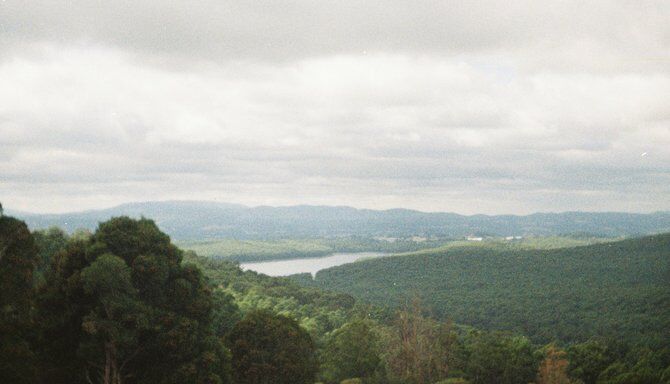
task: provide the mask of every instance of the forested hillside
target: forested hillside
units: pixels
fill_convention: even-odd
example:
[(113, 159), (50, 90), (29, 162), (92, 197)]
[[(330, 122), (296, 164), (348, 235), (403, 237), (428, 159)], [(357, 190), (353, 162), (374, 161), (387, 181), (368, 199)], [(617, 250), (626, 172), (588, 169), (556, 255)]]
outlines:
[(430, 319), (418, 299), (398, 310), (363, 303), (346, 294), (301, 286), (287, 278), (273, 278), (240, 269), (236, 263), (210, 259), (176, 248), (151, 220), (119, 217), (100, 224), (94, 232), (70, 236), (56, 229), (31, 233), (22, 221), (2, 215), (0, 210), (0, 306), (0, 383), (124, 384), (185, 383), (291, 384), (328, 383), (412, 384), (459, 383), (486, 384), (613, 383), (670, 383), (670, 350), (642, 347), (602, 338), (578, 343), (536, 344), (519, 333), (482, 331), (472, 327)]
[(578, 212), (552, 213), (538, 213), (524, 216), (506, 215), (479, 215), (467, 216), (451, 213), (431, 213), (402, 209), (394, 209), (381, 211), (346, 207), (309, 206), (273, 207), (266, 206), (248, 207), (240, 205), (208, 202), (169, 201), (126, 204), (104, 210), (48, 215), (40, 215), (15, 212), (14, 215), (24, 220), (31, 229), (43, 229), (53, 226), (58, 226), (70, 232), (80, 228), (94, 230), (99, 222), (107, 220), (113, 216), (152, 217), (167, 234), (178, 240), (234, 239), (269, 239), (355, 236), (364, 237), (386, 236), (395, 237), (409, 237), (415, 235), (445, 237), (461, 237), (471, 235), (509, 236), (524, 235), (546, 236), (584, 233), (600, 236), (626, 236), (670, 231), (670, 213), (662, 212), (649, 214)]
[(411, 238), (388, 240), (358, 237), (348, 237), (301, 239), (255, 240), (244, 240), (226, 239), (222, 240), (180, 241), (176, 243), (182, 248), (195, 251), (199, 255), (219, 259), (243, 262), (315, 257), (319, 257), (338, 252), (374, 252), (397, 253), (415, 252), (420, 251), (430, 253), (457, 247), (480, 247), (500, 249), (549, 249), (590, 244), (615, 240), (611, 238), (603, 238), (579, 236), (530, 237), (521, 239), (507, 240), (500, 238), (492, 238), (480, 241), (473, 241), (438, 238), (416, 240)]
[(670, 234), (659, 235), (583, 247), (542, 250), (499, 249), (479, 247), (453, 248), (436, 252), (424, 251), (409, 255), (362, 261), (319, 271), (312, 283), (320, 287), (348, 293), (376, 304), (397, 306), (417, 294), (437, 317), (488, 329), (505, 329), (529, 335), (538, 343), (552, 340), (579, 341), (594, 336), (617, 337), (630, 343), (655, 346), (668, 346), (670, 339)]
[[(326, 256), (338, 252), (380, 252), (393, 253), (414, 251), (442, 246), (453, 241), (448, 239), (436, 239), (417, 241), (410, 239), (395, 239), (391, 241), (353, 236), (348, 237), (300, 239), (254, 240), (237, 240), (233, 239), (194, 241), (181, 241), (177, 244), (185, 249), (194, 251), (200, 255), (220, 259), (243, 262)], [(576, 241), (598, 241), (595, 239), (575, 240)]]

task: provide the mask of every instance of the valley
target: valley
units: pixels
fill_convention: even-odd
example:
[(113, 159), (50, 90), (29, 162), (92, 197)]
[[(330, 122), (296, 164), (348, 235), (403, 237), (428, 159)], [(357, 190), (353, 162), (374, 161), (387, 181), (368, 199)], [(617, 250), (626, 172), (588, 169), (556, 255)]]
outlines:
[[(6, 216), (0, 218), (0, 241), (12, 256), (0, 261), (0, 272), (22, 283), (7, 289), (23, 301), (8, 301), (8, 306), (22, 305), (24, 309), (15, 346), (40, 358), (13, 363), (43, 382), (52, 381), (54, 371), (65, 382), (72, 382), (80, 370), (97, 366), (106, 345), (118, 345), (129, 360), (128, 372), (146, 382), (168, 376), (179, 382), (199, 381), (191, 367), (205, 360), (213, 363), (202, 370), (219, 382), (236, 383), (256, 371), (245, 362), (272, 347), (272, 361), (263, 375), (276, 378), (276, 369), (296, 369), (327, 384), (346, 382), (380, 384), (417, 383), (526, 384), (542, 377), (547, 369), (557, 376), (587, 384), (665, 383), (670, 376), (670, 234), (601, 236), (577, 232), (567, 235), (547, 235), (542, 231), (507, 236), (478, 234), (459, 237), (428, 236), (407, 231), (402, 235), (351, 235), (246, 239), (228, 238), (192, 238), (173, 241), (151, 219), (122, 216), (103, 221), (93, 230), (73, 228), (71, 234), (57, 227), (29, 230), (22, 221)], [(162, 369), (150, 369), (155, 352), (176, 346), (166, 335), (182, 338), (178, 345), (191, 348), (161, 358)], [(17, 253), (34, 260), (30, 266), (16, 258)], [(153, 352), (142, 352), (140, 341), (149, 342)], [(100, 341), (97, 329), (111, 329)], [(557, 361), (562, 365), (557, 368), (545, 368)]]

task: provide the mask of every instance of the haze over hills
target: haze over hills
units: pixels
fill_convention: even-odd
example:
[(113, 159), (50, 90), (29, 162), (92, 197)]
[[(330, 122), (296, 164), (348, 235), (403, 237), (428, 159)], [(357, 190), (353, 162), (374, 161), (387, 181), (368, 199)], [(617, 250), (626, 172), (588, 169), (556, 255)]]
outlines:
[(647, 214), (608, 212), (585, 212), (539, 213), (524, 216), (508, 215), (478, 215), (468, 216), (451, 213), (432, 213), (403, 209), (394, 209), (381, 211), (340, 206), (306, 206), (272, 207), (268, 206), (248, 207), (243, 205), (201, 201), (153, 201), (124, 204), (106, 209), (58, 214), (36, 214), (13, 211), (9, 213), (26, 221), (30, 228), (37, 229), (58, 226), (70, 232), (80, 228), (92, 230), (101, 222), (115, 216), (149, 217), (155, 220), (163, 231), (180, 240), (233, 238), (244, 239), (351, 236), (378, 236), (405, 237), (415, 235), (449, 237), (461, 237), (471, 235), (495, 236), (587, 234), (601, 236), (629, 236), (670, 231), (670, 212), (659, 212)]

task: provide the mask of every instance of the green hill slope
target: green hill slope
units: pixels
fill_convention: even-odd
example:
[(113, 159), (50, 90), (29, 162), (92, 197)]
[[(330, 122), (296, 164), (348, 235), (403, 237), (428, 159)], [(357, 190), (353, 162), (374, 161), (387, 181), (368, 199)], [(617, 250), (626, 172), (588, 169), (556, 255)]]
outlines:
[(593, 336), (615, 337), (635, 344), (654, 345), (667, 345), (670, 338), (670, 234), (659, 235), (589, 246), (548, 250), (494, 249), (466, 247), (358, 262), (321, 271), (316, 275), (314, 285), (351, 294), (374, 303), (396, 305), (404, 302), (411, 296), (418, 295), (436, 316), (483, 328), (511, 330), (529, 335), (537, 341), (561, 340), (566, 341), (584, 340)]

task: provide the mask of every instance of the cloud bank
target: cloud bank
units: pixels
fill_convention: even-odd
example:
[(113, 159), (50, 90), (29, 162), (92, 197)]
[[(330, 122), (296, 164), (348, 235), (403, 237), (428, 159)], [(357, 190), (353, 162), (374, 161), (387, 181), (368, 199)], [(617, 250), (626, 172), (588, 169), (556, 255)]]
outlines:
[(339, 204), (373, 208), (399, 207), (465, 213), (527, 213), (535, 211), (592, 210), (649, 211), (670, 209), (670, 6), (667, 2), (623, 1), (591, 2), (359, 2), (264, 1), (258, 2), (111, 2), (33, 1), (29, 4), (10, 0), (0, 3), (0, 199), (7, 208), (52, 212), (101, 207), (132, 200), (199, 199), (236, 202), (252, 205)]

